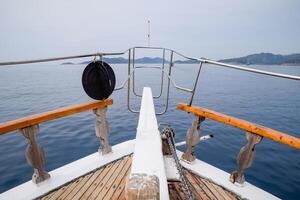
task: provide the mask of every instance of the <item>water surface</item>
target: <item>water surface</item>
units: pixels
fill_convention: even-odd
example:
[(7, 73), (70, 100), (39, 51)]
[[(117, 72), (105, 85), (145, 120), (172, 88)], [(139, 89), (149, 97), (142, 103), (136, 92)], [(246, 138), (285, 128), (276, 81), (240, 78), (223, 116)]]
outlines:
[[(254, 74), (208, 65), (204, 65), (193, 104), (257, 123), (300, 137), (300, 82)], [(14, 119), (61, 107), (89, 101), (90, 99), (84, 92), (81, 85), (81, 75), (85, 65), (63, 65), (53, 63), (0, 67), (0, 122)], [(38, 142), (44, 147), (47, 161), (45, 168), (49, 171), (97, 151), (99, 144), (94, 131), (95, 118), (91, 111), (41, 124)], [(245, 171), (247, 181), (283, 199), (296, 199), (300, 194), (300, 153), (295, 149), (264, 138), (262, 142), (257, 145), (256, 157), (252, 167)], [(230, 173), (236, 168), (236, 157), (240, 149), (246, 142), (244, 131), (206, 119), (202, 127), (202, 135), (214, 134), (215, 138), (199, 143), (196, 148), (197, 157), (209, 163)], [(32, 170), (26, 162), (24, 154), (26, 142), (19, 132), (11, 132), (0, 137), (0, 164), (0, 193), (31, 179)], [(126, 89), (113, 93), (114, 105), (109, 108), (108, 119), (112, 130), (110, 140), (112, 144), (135, 138), (138, 115), (131, 113), (127, 110)], [(185, 138), (186, 129), (190, 126), (193, 116), (175, 109), (177, 102), (188, 102), (190, 95), (179, 91), (171, 85), (170, 103), (168, 113), (157, 118), (160, 123), (169, 123), (176, 131), (176, 140), (181, 141)], [(142, 86), (151, 86), (155, 95), (159, 94), (160, 78), (159, 71), (141, 70), (137, 72), (136, 93), (142, 93)], [(197, 65), (182, 65), (176, 64), (173, 70), (175, 80), (182, 86), (192, 87)], [(292, 66), (250, 66), (257, 68), (296, 75), (300, 75), (300, 67)], [(114, 65), (118, 85), (124, 80), (127, 69), (125, 65)], [(163, 110), (166, 100), (163, 92), (162, 98), (155, 101), (157, 112)], [(139, 109), (140, 99), (132, 96), (130, 104), (135, 109)], [(184, 151), (184, 146), (179, 148)]]

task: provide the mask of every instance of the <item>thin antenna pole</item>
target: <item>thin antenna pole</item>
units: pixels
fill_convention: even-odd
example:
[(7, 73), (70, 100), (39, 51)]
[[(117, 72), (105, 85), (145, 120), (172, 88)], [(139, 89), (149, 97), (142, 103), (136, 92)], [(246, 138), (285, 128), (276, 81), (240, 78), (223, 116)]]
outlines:
[(148, 47), (150, 47), (150, 20), (148, 20), (148, 36), (147, 34), (148, 40)]

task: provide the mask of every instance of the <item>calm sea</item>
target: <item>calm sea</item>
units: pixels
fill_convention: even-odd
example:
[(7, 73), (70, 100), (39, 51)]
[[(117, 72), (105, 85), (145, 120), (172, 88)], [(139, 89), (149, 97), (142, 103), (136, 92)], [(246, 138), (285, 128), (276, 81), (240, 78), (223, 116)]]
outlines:
[[(257, 123), (300, 137), (300, 82), (244, 72), (208, 65), (204, 65), (195, 97), (194, 104)], [(81, 76), (85, 65), (63, 65), (53, 63), (49, 64), (40, 64), (0, 67), (0, 122), (2, 122), (61, 107), (89, 101), (90, 99), (84, 92), (81, 85)], [(45, 168), (49, 171), (95, 152), (98, 148), (99, 144), (94, 132), (95, 118), (91, 111), (41, 124), (38, 142), (44, 147), (47, 161)], [(265, 138), (256, 148), (256, 157), (252, 167), (246, 170), (246, 180), (255, 185), (283, 199), (299, 199), (300, 191), (300, 151)], [(245, 133), (238, 129), (206, 119), (202, 127), (202, 135), (213, 134), (214, 138), (197, 144), (197, 157), (209, 163), (230, 173), (236, 168), (236, 157), (240, 149), (246, 142)], [(25, 139), (17, 131), (0, 136), (0, 193), (31, 179), (32, 170), (26, 162), (24, 152), (26, 145)], [(135, 138), (138, 115), (131, 113), (127, 110), (126, 91), (122, 90), (113, 93), (114, 105), (109, 108), (108, 119), (112, 130), (110, 140), (113, 145), (126, 140)], [(176, 131), (176, 141), (182, 141), (191, 122), (193, 116), (175, 109), (177, 102), (188, 102), (190, 95), (179, 91), (171, 85), (170, 103), (168, 113), (157, 118), (160, 123), (169, 123)], [(160, 71), (146, 70), (141, 70), (137, 72), (136, 92), (141, 94), (143, 86), (152, 86), (154, 95), (159, 95), (160, 79)], [(173, 69), (175, 81), (181, 86), (192, 87), (197, 65), (178, 65)], [(296, 75), (300, 75), (300, 67), (292, 66), (251, 66), (251, 67)], [(124, 81), (126, 75), (127, 65), (114, 65), (118, 85)], [(163, 96), (155, 102), (158, 113), (164, 108), (166, 99), (164, 86)], [(131, 105), (134, 109), (139, 109), (140, 99), (132, 96)], [(184, 146), (179, 148), (184, 151)]]

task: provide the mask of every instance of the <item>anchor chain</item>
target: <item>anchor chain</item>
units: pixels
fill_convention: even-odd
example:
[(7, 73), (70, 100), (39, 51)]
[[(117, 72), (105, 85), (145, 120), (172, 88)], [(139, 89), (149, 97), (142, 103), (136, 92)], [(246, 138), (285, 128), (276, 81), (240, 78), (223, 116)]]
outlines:
[(163, 133), (166, 137), (171, 153), (176, 165), (176, 167), (179, 173), (181, 181), (182, 181), (184, 188), (186, 196), (187, 194), (187, 199), (189, 200), (193, 200), (195, 199), (191, 189), (191, 186), (185, 175), (181, 164), (179, 160), (175, 149), (175, 145), (174, 136), (175, 134), (173, 129), (169, 127), (168, 127), (164, 129), (163, 128), (162, 135)]

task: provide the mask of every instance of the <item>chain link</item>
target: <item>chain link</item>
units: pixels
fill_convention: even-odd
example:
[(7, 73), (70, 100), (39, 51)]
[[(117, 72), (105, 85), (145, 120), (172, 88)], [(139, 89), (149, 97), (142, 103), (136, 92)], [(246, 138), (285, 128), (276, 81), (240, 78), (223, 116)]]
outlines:
[(168, 127), (164, 129), (162, 133), (165, 135), (170, 149), (171, 151), (172, 156), (174, 159), (176, 166), (177, 169), (179, 173), (181, 181), (182, 181), (186, 195), (187, 195), (188, 200), (194, 200), (194, 196), (191, 190), (191, 188), (190, 184), (185, 175), (183, 171), (182, 165), (181, 165), (176, 152), (175, 147), (174, 134), (175, 136), (174, 131), (172, 128)]

